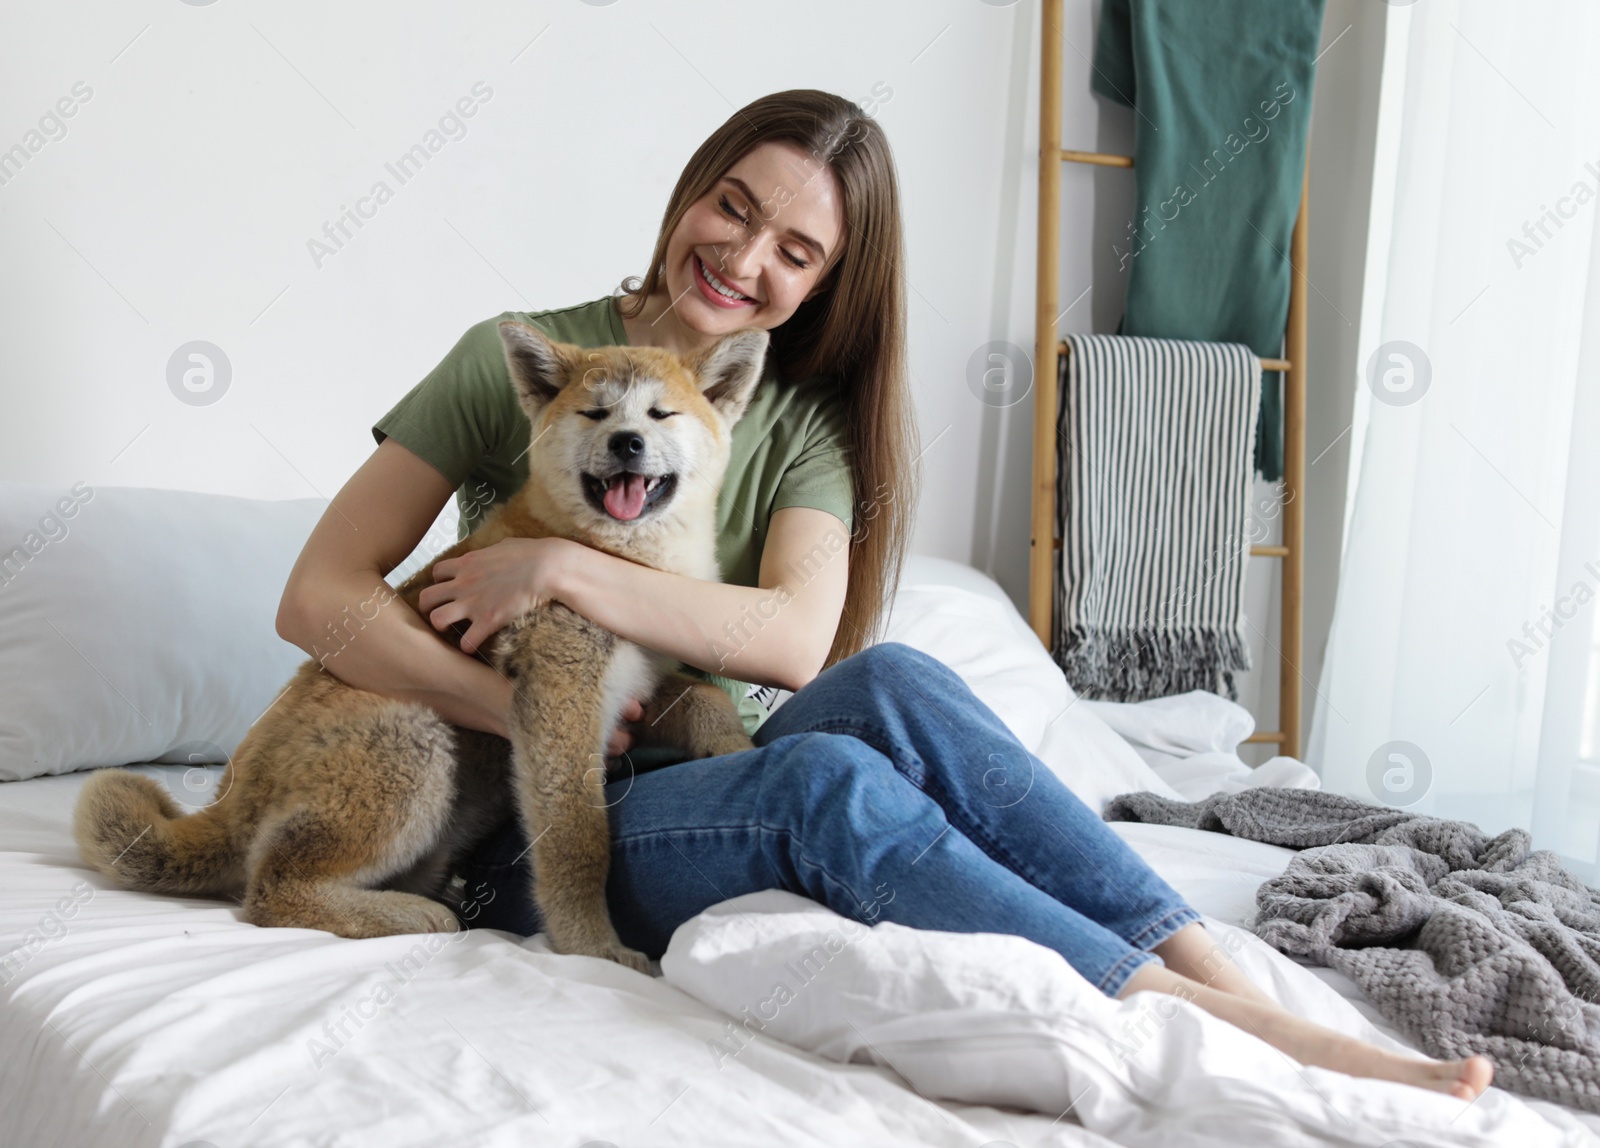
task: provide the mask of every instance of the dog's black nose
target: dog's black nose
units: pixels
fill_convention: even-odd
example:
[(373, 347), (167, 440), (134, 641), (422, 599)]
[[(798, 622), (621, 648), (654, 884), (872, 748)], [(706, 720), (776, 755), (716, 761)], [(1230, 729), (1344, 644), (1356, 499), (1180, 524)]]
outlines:
[(611, 453), (618, 458), (626, 461), (642, 453), (645, 449), (645, 442), (642, 436), (635, 432), (618, 432), (612, 436), (609, 442), (609, 448)]

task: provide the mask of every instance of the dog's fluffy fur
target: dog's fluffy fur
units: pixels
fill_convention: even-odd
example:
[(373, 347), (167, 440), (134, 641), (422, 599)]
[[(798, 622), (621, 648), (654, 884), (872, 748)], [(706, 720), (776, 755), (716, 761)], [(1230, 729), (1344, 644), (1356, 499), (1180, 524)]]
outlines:
[[(239, 897), (252, 924), (320, 928), (349, 938), (456, 929), (456, 917), (441, 900), (453, 861), (515, 809), (532, 844), (535, 893), (548, 939), (558, 951), (606, 957), (642, 970), (646, 958), (619, 941), (604, 901), (609, 858), (604, 746), (627, 697), (649, 698), (638, 735), (703, 757), (751, 747), (729, 695), (709, 684), (671, 671), (672, 662), (617, 637), (558, 603), (516, 620), (485, 645), (491, 663), (514, 684), (509, 740), (451, 725), (427, 707), (354, 688), (309, 660), (239, 744), (211, 805), (187, 817), (160, 784), (141, 774), (107, 769), (88, 779), (75, 810), (75, 837), (87, 862), (126, 887), (172, 894)], [(512, 537), (566, 537), (639, 563), (701, 579), (716, 579), (715, 508), (734, 425), (758, 383), (769, 337), (759, 328), (737, 332), (688, 359), (652, 347), (581, 348), (551, 341), (529, 326), (507, 321), (499, 327), (512, 380), (533, 427), (529, 482), (441, 560)], [(413, 608), (431, 579), (431, 565), (403, 584), (396, 595)], [(630, 518), (640, 488), (628, 474), (657, 478), (640, 513)]]

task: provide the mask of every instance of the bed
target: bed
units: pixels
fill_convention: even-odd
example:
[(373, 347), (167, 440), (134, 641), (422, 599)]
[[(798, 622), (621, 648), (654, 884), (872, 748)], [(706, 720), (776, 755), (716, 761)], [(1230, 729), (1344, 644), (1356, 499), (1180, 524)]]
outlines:
[[(680, 928), (655, 977), (594, 959), (555, 955), (542, 940), (489, 931), (351, 941), (315, 931), (250, 927), (234, 904), (118, 891), (79, 860), (68, 826), (84, 770), (0, 785), (0, 1145), (85, 1146), (409, 1145), (1054, 1145), (1367, 1144), (1600, 1144), (1600, 1119), (1491, 1090), (1472, 1105), (1409, 1088), (1306, 1069), (1186, 1004), (1105, 1000), (1049, 951), (1019, 938), (857, 927), (809, 901), (775, 892), (719, 904)], [(1242, 709), (1218, 697), (1193, 695), (1135, 707), (1078, 701), (1000, 587), (972, 568), (920, 557), (909, 565), (885, 637), (921, 648), (953, 666), (1049, 767), (1092, 803), (1135, 788), (1193, 797), (1252, 784), (1315, 785), (1309, 769), (1285, 757), (1251, 771), (1234, 752), (1252, 724)], [(1396, 1041), (1337, 974), (1299, 967), (1249, 935), (1255, 886), (1283, 869), (1288, 850), (1185, 829), (1122, 823), (1114, 827), (1206, 916), (1208, 924), (1258, 983), (1296, 1011), (1379, 1043)], [(204, 804), (220, 765), (147, 764), (184, 803)], [(823, 946), (828, 958), (780, 1006), (771, 1004), (774, 978)]]

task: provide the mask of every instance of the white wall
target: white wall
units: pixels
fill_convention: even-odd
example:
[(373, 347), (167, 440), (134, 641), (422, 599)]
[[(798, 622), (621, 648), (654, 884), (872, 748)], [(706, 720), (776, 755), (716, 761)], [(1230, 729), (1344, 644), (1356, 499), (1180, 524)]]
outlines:
[[(926, 461), (915, 549), (985, 567), (1025, 603), (1030, 406), (985, 407), (967, 387), (967, 360), (980, 344), (1001, 338), (1031, 351), (1037, 174), (1038, 4), (960, 0), (746, 4), (734, 0), (480, 3), (143, 0), (10, 7), (0, 41), (0, 150), (20, 142), (64, 98), (74, 112), (0, 189), (0, 389), (9, 417), (0, 423), (0, 477), (44, 483), (175, 487), (271, 498), (331, 495), (373, 448), (369, 425), (436, 363), (468, 325), (503, 310), (560, 306), (596, 297), (645, 267), (668, 191), (694, 147), (742, 103), (783, 87), (821, 87), (858, 99), (889, 90), (876, 109), (896, 151), (907, 213), (911, 366)], [(1133, 190), (1128, 172), (1067, 170), (1064, 185), (1062, 301), (1094, 288), (1063, 320), (1064, 330), (1112, 330), (1122, 305), (1110, 239), (1123, 233)], [(1066, 0), (1064, 139), (1109, 151), (1131, 148), (1131, 115), (1088, 94), (1096, 3)], [(232, 367), (228, 391), (209, 406), (182, 402), (168, 386), (168, 360), (193, 339), (216, 344)], [(307, 242), (381, 179), (396, 193), (335, 253), (316, 259)], [(466, 98), (474, 114), (403, 187), (385, 168)], [(1309, 648), (1319, 652), (1331, 599), (1312, 574)], [(1327, 118), (1364, 115), (1355, 83), (1338, 108), (1319, 91), (1315, 136)], [(1337, 553), (1337, 518), (1316, 510), (1313, 558)], [(1337, 411), (1313, 401), (1313, 452), (1336, 434)], [(1312, 259), (1335, 261), (1345, 240), (1318, 227)], [(1252, 618), (1271, 615), (1270, 577), (1255, 575)], [(1361, 8), (1362, 0), (1333, 0), (1328, 39)], [(1323, 85), (1350, 45), (1371, 44), (1354, 32), (1324, 60)], [(1332, 179), (1329, 193), (1365, 210), (1366, 199)], [(1346, 227), (1351, 210), (1313, 214), (1321, 226)], [(1328, 344), (1313, 302), (1313, 356)], [(1315, 164), (1318, 179), (1340, 166), (1332, 156)]]
[[(93, 91), (56, 139), (0, 189), (0, 236), (8, 256), (0, 303), (3, 382), (12, 416), (0, 429), (3, 476), (41, 481), (172, 486), (266, 497), (330, 495), (373, 448), (369, 425), (444, 354), (467, 325), (505, 309), (554, 307), (594, 298), (645, 267), (669, 189), (695, 146), (739, 105), (774, 89), (812, 85), (862, 99), (881, 83), (893, 93), (878, 109), (900, 163), (910, 241), (910, 333), (921, 426), (933, 446), (919, 544), (926, 552), (966, 558), (971, 547), (978, 426), (961, 372), (972, 348), (1002, 330), (1027, 343), (1028, 298), (996, 299), (997, 267), (1010, 287), (1020, 199), (1032, 186), (1019, 123), (1036, 8), (956, 0), (919, 4), (559, 3), (187, 3), (177, 0), (14, 7), (0, 43), (0, 147), (17, 140), (79, 80)], [(186, 406), (168, 390), (166, 366), (176, 347), (199, 338), (218, 345), (232, 364), (231, 388), (214, 406)], [(448, 144), (404, 187), (384, 169), (478, 83), (489, 85), (464, 138)], [(342, 249), (316, 266), (306, 242), (381, 178), (397, 193)]]

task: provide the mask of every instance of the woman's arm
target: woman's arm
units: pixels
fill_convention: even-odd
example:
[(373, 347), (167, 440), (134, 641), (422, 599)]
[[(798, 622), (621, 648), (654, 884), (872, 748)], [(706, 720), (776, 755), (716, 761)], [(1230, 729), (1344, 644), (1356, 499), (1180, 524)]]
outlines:
[(472, 651), (513, 617), (541, 602), (556, 599), (616, 634), (692, 666), (740, 680), (797, 691), (821, 671), (840, 621), (847, 588), (849, 531), (831, 512), (793, 506), (773, 513), (763, 547), (757, 588), (709, 582), (648, 568), (569, 541), (513, 539), (434, 565), (435, 584), (422, 591), (419, 608), (433, 625), (441, 629), (464, 619), (472, 621), (461, 648)]
[(463, 654), (447, 643), (387, 585), (383, 578), (417, 546), (453, 491), (451, 484), (439, 471), (393, 439), (386, 439), (338, 492), (312, 532), (290, 574), (275, 621), (278, 634), (303, 649), (343, 682), (392, 697), (424, 703), (455, 724), (506, 736), (511, 684), (483, 661)]
[(797, 691), (821, 671), (839, 625), (848, 584), (848, 533), (842, 521), (826, 511), (794, 506), (773, 513), (763, 548), (757, 588), (711, 583), (650, 569), (589, 549), (558, 573), (551, 595), (607, 629), (697, 668), (745, 681)]

